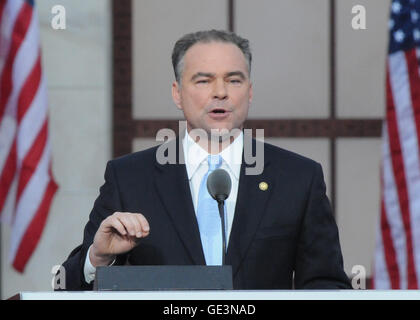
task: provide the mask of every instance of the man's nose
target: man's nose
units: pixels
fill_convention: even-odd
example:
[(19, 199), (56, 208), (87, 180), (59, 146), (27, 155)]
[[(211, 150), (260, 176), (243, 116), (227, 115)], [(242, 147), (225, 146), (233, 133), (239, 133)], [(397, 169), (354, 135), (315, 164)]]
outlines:
[(222, 100), (227, 99), (228, 95), (227, 89), (225, 81), (222, 80), (218, 80), (214, 82), (213, 93), (213, 98)]

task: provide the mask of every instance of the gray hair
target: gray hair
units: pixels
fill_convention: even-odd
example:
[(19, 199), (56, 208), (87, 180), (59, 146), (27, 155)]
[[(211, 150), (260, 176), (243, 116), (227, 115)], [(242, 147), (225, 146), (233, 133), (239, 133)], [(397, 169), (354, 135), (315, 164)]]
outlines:
[(235, 34), (235, 33), (222, 30), (210, 30), (208, 31), (200, 31), (193, 33), (186, 34), (176, 42), (172, 52), (172, 63), (176, 81), (180, 83), (183, 68), (185, 54), (190, 47), (197, 43), (223, 42), (235, 44), (242, 52), (246, 59), (248, 70), (248, 76), (251, 72), (251, 67), (252, 55), (250, 50), (249, 41)]

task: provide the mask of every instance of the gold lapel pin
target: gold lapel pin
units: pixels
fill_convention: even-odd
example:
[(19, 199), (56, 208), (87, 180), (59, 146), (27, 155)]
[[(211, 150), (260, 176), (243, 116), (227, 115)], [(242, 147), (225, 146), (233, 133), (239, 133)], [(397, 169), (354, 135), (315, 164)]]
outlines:
[(260, 182), (259, 185), (259, 189), (263, 191), (266, 191), (268, 188), (268, 184), (265, 182)]

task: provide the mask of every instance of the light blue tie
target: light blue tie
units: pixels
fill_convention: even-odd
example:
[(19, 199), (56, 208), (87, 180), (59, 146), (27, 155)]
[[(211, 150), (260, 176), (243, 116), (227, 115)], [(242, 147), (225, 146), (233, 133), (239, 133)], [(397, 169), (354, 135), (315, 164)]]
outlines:
[(212, 198), (207, 189), (207, 179), (210, 173), (221, 166), (222, 163), (222, 159), (220, 155), (209, 155), (208, 160), (209, 170), (203, 178), (200, 185), (198, 200), (197, 217), (200, 233), (201, 240), (207, 266), (208, 265), (222, 265), (222, 240), (221, 221), (218, 209), (217, 201)]

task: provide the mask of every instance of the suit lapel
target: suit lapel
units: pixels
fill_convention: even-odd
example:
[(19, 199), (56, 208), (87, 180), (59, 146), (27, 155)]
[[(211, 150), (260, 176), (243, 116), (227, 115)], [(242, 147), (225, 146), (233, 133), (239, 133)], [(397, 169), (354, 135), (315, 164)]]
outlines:
[[(259, 175), (245, 175), (246, 165), (243, 158), (242, 162), (237, 199), (235, 208), (234, 219), (229, 240), (226, 262), (228, 265), (232, 265), (233, 276), (235, 276), (240, 266), (253, 239), (262, 217), (265, 210), (266, 204), (270, 196), (272, 188), (274, 187), (274, 180), (270, 174), (269, 165), (269, 159), (264, 158), (264, 171)], [(268, 186), (267, 190), (261, 190), (259, 186), (261, 182), (266, 182)], [(253, 140), (253, 150), (255, 150), (255, 143), (261, 143)]]
[[(205, 265), (205, 259), (201, 244), (199, 230), (194, 209), (185, 165), (183, 160), (176, 164), (160, 164), (156, 161), (156, 187), (160, 198), (170, 218), (178, 233), (181, 240), (188, 252), (193, 262), (198, 265)], [(167, 143), (176, 143), (175, 148), (168, 148), (168, 150), (177, 150), (177, 159), (183, 159), (182, 143), (180, 146), (179, 138)]]

